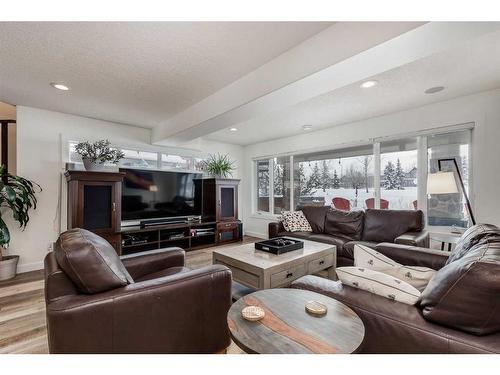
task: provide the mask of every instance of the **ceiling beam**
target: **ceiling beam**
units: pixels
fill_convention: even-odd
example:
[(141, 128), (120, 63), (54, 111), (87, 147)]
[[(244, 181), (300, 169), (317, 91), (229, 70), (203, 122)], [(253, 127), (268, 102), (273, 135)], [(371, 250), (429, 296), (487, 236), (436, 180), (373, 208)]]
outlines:
[(418, 23), (337, 23), (247, 75), (154, 128), (152, 134), (152, 142), (156, 144), (169, 145), (178, 145), (256, 117), (291, 106), (342, 87), (358, 82), (455, 46), (500, 28), (500, 24), (483, 22), (473, 23), (431, 22), (426, 24)]

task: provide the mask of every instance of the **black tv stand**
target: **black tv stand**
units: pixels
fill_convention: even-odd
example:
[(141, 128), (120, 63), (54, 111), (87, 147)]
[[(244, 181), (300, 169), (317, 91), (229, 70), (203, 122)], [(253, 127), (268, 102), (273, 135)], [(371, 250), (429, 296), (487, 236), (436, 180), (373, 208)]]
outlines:
[(185, 219), (178, 223), (159, 223), (145, 227), (137, 226), (122, 227), (120, 231), (121, 239), (121, 254), (123, 255), (152, 250), (169, 247), (180, 247), (187, 251), (214, 246), (218, 243), (217, 232), (217, 224), (215, 221), (207, 222), (189, 222)]

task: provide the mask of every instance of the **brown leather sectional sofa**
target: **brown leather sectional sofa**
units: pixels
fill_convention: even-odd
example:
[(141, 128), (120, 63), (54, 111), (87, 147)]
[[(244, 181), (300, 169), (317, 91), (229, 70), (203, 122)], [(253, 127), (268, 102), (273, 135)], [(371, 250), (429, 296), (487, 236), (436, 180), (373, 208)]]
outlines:
[(191, 271), (185, 267), (184, 250), (177, 248), (162, 249), (119, 258), (112, 246), (99, 236), (82, 229), (73, 229), (60, 235), (53, 251), (45, 257), (45, 294), (49, 349), (50, 353), (215, 353), (225, 350), (230, 344), (227, 314), (231, 304), (231, 272), (226, 266), (214, 265)]
[(491, 225), (479, 224), (466, 231), (452, 253), (405, 245), (389, 243), (377, 244), (376, 250), (402, 264), (410, 266), (424, 266), (439, 270), (423, 291), (419, 302), (413, 306), (394, 301), (384, 297), (330, 280), (314, 276), (306, 276), (293, 282), (292, 287), (314, 291), (331, 297), (351, 307), (361, 318), (365, 326), (365, 338), (360, 352), (369, 353), (500, 353), (500, 229)]
[(268, 229), (269, 238), (285, 236), (333, 244), (337, 245), (337, 267), (353, 265), (353, 250), (356, 243), (363, 244), (373, 248), (379, 243), (388, 242), (413, 246), (429, 247), (429, 234), (424, 230), (425, 224), (423, 211), (372, 209), (364, 211), (353, 211), (349, 212), (332, 209), (328, 206), (322, 207), (300, 207), (311, 226), (313, 232), (289, 232), (285, 230), (281, 222), (273, 222), (269, 224)]

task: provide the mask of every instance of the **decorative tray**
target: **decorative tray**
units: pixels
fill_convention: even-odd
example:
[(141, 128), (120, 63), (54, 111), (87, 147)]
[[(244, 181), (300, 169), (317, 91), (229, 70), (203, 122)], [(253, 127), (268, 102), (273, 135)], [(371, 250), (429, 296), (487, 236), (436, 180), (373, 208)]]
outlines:
[(284, 237), (279, 237), (255, 243), (255, 249), (267, 252), (278, 255), (303, 248), (304, 244), (303, 241), (298, 240)]

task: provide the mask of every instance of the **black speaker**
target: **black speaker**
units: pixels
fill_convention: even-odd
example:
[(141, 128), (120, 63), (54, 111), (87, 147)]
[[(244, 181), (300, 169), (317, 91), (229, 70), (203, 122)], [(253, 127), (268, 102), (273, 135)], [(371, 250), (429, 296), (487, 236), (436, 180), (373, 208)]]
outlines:
[(238, 222), (238, 240), (241, 241), (243, 240), (243, 224), (240, 220), (236, 221)]

